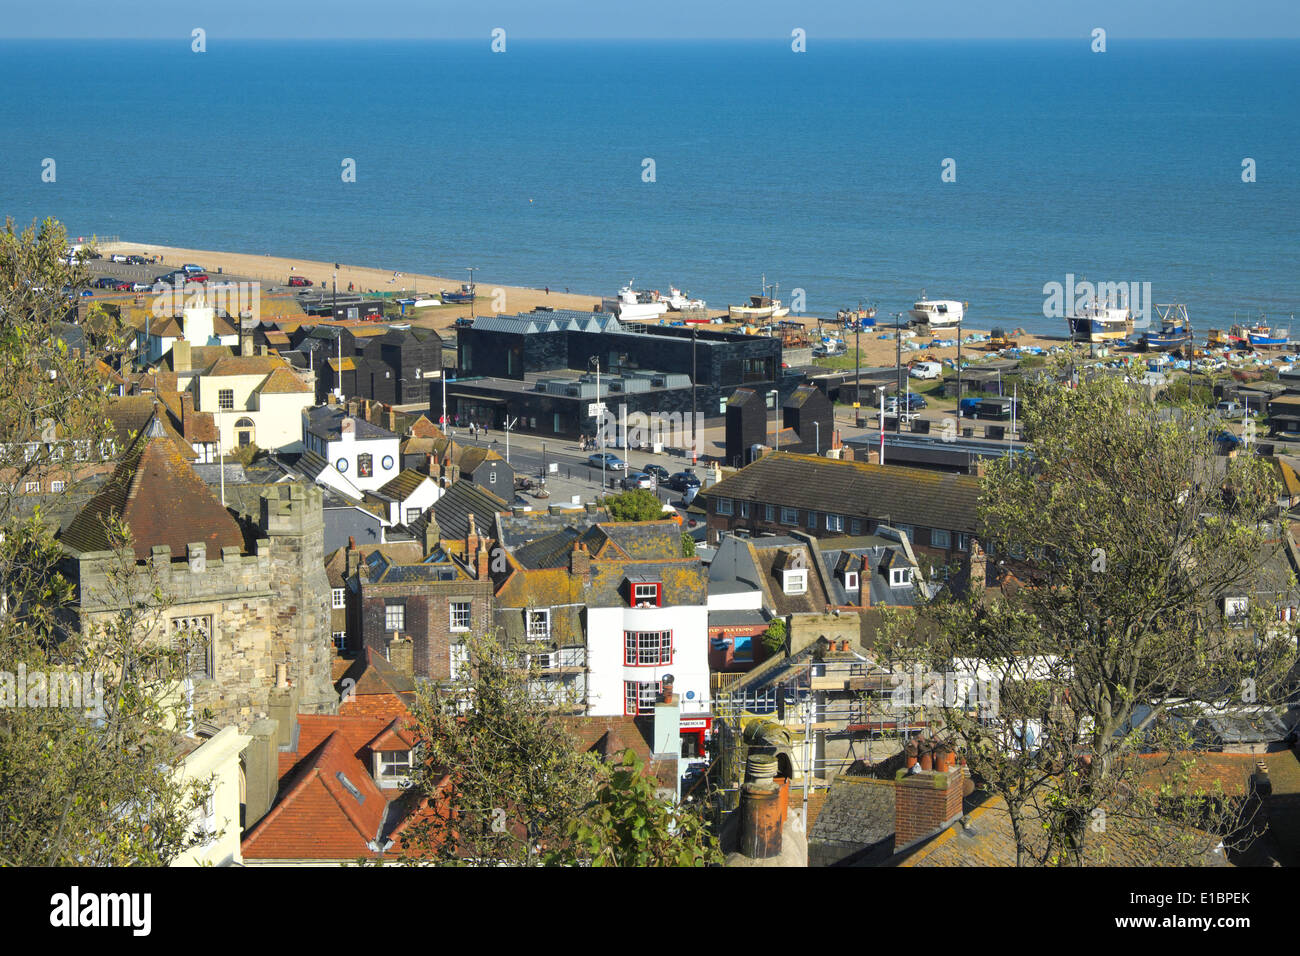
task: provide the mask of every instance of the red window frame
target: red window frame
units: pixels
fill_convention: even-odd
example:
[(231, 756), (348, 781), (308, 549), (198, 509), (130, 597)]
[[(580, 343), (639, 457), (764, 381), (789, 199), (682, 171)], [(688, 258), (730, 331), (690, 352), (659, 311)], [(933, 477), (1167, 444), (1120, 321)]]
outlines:
[[(649, 682), (624, 681), (624, 715), (635, 716), (645, 712), (653, 712), (654, 705), (662, 691), (662, 681)], [(643, 710), (641, 703), (641, 692), (644, 687), (652, 687), (654, 692), (654, 698)]]
[(631, 582), (632, 589), (630, 596), (632, 606), (634, 607), (646, 602), (638, 599), (637, 592), (638, 588), (654, 588), (653, 602), (653, 606), (658, 607), (662, 607), (662, 584), (654, 582)]
[[(630, 631), (624, 631), (624, 665), (637, 667), (671, 665), (673, 661), (674, 647), (672, 630), (656, 631)], [(648, 656), (655, 658), (650, 660), (642, 660), (642, 649), (652, 652)], [(643, 640), (647, 638), (656, 638), (653, 643)]]

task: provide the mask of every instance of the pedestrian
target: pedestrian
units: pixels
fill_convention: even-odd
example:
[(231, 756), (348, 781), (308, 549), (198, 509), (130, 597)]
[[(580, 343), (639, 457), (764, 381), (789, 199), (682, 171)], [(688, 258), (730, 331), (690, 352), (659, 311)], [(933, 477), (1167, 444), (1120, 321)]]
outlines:
[(545, 286), (547, 287), (544, 287), (545, 293), (547, 295), (549, 295), (549, 286)]

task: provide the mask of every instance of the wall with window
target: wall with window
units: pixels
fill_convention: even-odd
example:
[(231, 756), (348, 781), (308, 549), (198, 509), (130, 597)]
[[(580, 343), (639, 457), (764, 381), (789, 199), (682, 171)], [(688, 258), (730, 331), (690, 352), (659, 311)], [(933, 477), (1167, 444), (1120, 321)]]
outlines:
[(709, 709), (708, 613), (706, 606), (631, 607), (587, 608), (588, 715), (608, 716), (628, 714), (629, 701), (649, 700), (650, 711), (654, 710), (650, 687), (659, 684), (665, 674), (672, 674), (683, 713), (707, 713)]
[(445, 681), (451, 676), (453, 656), (452, 649), (472, 633), (484, 633), (490, 622), (491, 581), (466, 579), (453, 581), (431, 581), (397, 585), (362, 583), (360, 599), (360, 645), (382, 655), (386, 653), (395, 628), (402, 637), (411, 639), (413, 676)]

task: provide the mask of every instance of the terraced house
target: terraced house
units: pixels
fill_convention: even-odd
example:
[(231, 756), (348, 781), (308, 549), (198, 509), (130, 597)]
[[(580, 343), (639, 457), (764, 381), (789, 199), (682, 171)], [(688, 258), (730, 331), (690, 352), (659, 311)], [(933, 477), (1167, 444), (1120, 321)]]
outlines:
[(583, 521), (584, 512), (570, 512), (571, 524), (506, 552), (508, 568), (496, 576), (496, 624), (540, 666), (538, 679), (568, 690), (582, 712), (590, 716), (650, 714), (670, 677), (680, 701), (684, 735), (697, 736), (689, 723), (706, 721), (710, 713), (708, 646), (707, 575), (699, 558), (681, 556), (680, 527), (672, 521), (627, 523)]
[(747, 534), (784, 534), (797, 528), (819, 538), (871, 535), (884, 525), (905, 533), (923, 565), (966, 570), (981, 552), (976, 536), (979, 478), (895, 465), (883, 465), (780, 452), (762, 457), (699, 494), (706, 503), (709, 542), (716, 543), (723, 532)]

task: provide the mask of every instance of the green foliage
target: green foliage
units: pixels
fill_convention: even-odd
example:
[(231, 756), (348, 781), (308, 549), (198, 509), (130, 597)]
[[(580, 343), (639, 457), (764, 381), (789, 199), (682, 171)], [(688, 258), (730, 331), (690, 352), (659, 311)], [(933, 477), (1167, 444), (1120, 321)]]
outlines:
[[(68, 244), (64, 228), (52, 219), (18, 233), (11, 219), (0, 234), (0, 467), (7, 477), (0, 485), (0, 581), (7, 613), (0, 614), (0, 667), (11, 676), (0, 681), (0, 743), (0, 866), (165, 865), (204, 839), (190, 828), (207, 786), (177, 778), (183, 750), (169, 728), (187, 725), (184, 696), (175, 692), (185, 651), (151, 639), (167, 601), (149, 572), (137, 568), (127, 531), (116, 518), (105, 518), (109, 537), (119, 549), (96, 596), (108, 610), (78, 622), (72, 615), (78, 595), (59, 567), (67, 559), (43, 510), (20, 507), (17, 492), (27, 482), (75, 479), (77, 468), (95, 464), (111, 431), (105, 415), (106, 384), (95, 363), (111, 357), (119, 329), (109, 316), (92, 309), (87, 322), (88, 354), (78, 354), (64, 344), (60, 324), (75, 315), (73, 297), (87, 282), (83, 267), (59, 261)], [(33, 704), (32, 674), (66, 677), (69, 672), (99, 674), (79, 690), (80, 706), (53, 706), (72, 702), (72, 695), (47, 694), (44, 706), (15, 707), (19, 667), (28, 674), (27, 704)]]
[(682, 867), (720, 865), (723, 860), (717, 842), (696, 808), (680, 806), (656, 795), (656, 781), (644, 763), (628, 749), (599, 782), (594, 805), (571, 825), (569, 846), (547, 858), (549, 863), (560, 865), (581, 861), (594, 866), (644, 867)]
[(613, 521), (638, 522), (660, 520), (665, 517), (662, 504), (654, 493), (646, 489), (632, 489), (619, 494), (605, 497), (601, 502), (608, 510)]
[(768, 627), (761, 637), (760, 642), (769, 654), (779, 653), (785, 646), (787, 635), (787, 630), (784, 620), (778, 618), (770, 622)]
[[(1008, 805), (1020, 863), (1077, 864), (1104, 852), (1102, 833), (1122, 838), (1157, 862), (1195, 864), (1221, 840), (1246, 831), (1234, 808), (1192, 791), (1177, 767), (1206, 748), (1188, 732), (1203, 706), (1275, 706), (1285, 697), (1284, 675), (1294, 657), (1294, 625), (1280, 625), (1272, 597), (1295, 586), (1271, 520), (1277, 487), (1267, 462), (1253, 455), (1215, 458), (1210, 437), (1215, 427), (1207, 411), (1185, 401), (1178, 416), (1159, 416), (1139, 386), (1101, 375), (1072, 389), (1041, 381), (1022, 390), (1026, 431), (1033, 436), (1029, 455), (998, 459), (984, 475), (979, 511), (980, 539), (997, 571), (1014, 573), (1019, 587), (980, 589), (920, 607), (920, 621), (888, 615), (877, 647), (895, 659), (936, 671), (969, 670), (976, 661), (997, 680), (995, 708), (978, 713), (964, 706), (928, 707), (964, 747), (972, 771)], [(1248, 626), (1225, 620), (1219, 603), (1224, 595), (1250, 598)], [(1037, 728), (1034, 748), (1016, 745), (1028, 728)]]
[(696, 554), (696, 544), (694, 538), (687, 532), (681, 533), (681, 552), (683, 557), (694, 557)]
[(494, 636), (474, 636), (467, 643), (470, 664), (456, 681), (441, 689), (422, 683), (413, 710), (419, 759), (413, 771), (413, 786), (436, 804), (445, 805), (448, 810), (411, 826), (404, 837), (409, 862), (539, 865), (542, 851), (553, 851), (565, 843), (571, 823), (593, 798), (598, 762), (593, 754), (583, 753), (555, 707), (535, 693), (526, 670), (522, 670)]

